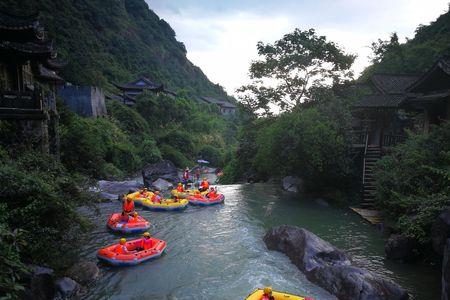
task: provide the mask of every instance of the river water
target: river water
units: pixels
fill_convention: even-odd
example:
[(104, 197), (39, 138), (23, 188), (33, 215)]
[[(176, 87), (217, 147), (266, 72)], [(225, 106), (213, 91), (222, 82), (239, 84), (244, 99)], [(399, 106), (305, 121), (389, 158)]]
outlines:
[[(102, 277), (89, 289), (85, 299), (242, 299), (255, 288), (270, 285), (276, 289), (311, 296), (317, 299), (337, 299), (325, 291), (309, 282), (305, 277), (283, 254), (267, 250), (262, 240), (265, 231), (274, 225), (289, 224), (304, 227), (350, 254), (356, 264), (395, 281), (408, 290), (415, 300), (440, 299), (439, 291), (440, 287), (439, 267), (435, 266), (398, 264), (385, 260), (383, 253), (383, 235), (349, 210), (324, 206), (306, 197), (283, 192), (274, 186), (261, 184), (220, 186), (219, 190), (226, 196), (225, 204), (211, 207), (190, 207), (183, 212), (152, 212), (139, 209), (137, 210), (152, 223), (151, 232), (155, 237), (166, 240), (168, 244), (167, 253), (160, 258), (135, 267), (115, 268), (101, 264)], [(117, 242), (120, 236), (113, 234), (106, 229), (106, 221), (109, 214), (120, 210), (120, 202), (99, 204), (100, 214), (87, 213), (95, 222), (95, 227), (88, 237), (81, 255), (94, 260), (97, 249), (111, 243)]]

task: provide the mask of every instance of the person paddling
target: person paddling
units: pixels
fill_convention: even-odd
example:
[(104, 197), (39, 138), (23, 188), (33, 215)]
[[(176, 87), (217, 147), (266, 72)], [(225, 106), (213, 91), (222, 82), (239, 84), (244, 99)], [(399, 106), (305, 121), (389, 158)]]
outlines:
[(217, 196), (216, 189), (215, 191), (214, 187), (211, 187), (209, 192), (208, 192), (206, 196), (209, 198), (216, 198)]
[(200, 188), (199, 189), (201, 192), (206, 191), (209, 189), (209, 185), (210, 185), (206, 178), (207, 177), (204, 177), (200, 185)]
[(264, 293), (260, 299), (261, 300), (275, 300), (274, 296), (272, 294), (272, 288), (270, 287), (266, 287), (263, 289), (263, 293)]
[(161, 203), (161, 198), (160, 193), (159, 191), (155, 191), (151, 199), (152, 202), (155, 203)]
[(151, 236), (149, 232), (145, 232), (143, 235), (143, 238), (138, 242), (139, 244), (139, 248), (138, 246), (139, 251), (151, 249), (152, 247), (152, 243)]
[(137, 223), (139, 218), (138, 213), (135, 211), (133, 214), (133, 215), (129, 220), (128, 222), (131, 223)]
[(129, 196), (128, 195), (124, 201), (123, 206), (123, 211), (128, 214), (130, 214), (134, 212), (135, 208), (133, 199)]
[(132, 251), (128, 250), (128, 249), (126, 245), (126, 240), (125, 238), (121, 238), (119, 244), (114, 248), (114, 252), (117, 254), (129, 254), (134, 253), (137, 251)]

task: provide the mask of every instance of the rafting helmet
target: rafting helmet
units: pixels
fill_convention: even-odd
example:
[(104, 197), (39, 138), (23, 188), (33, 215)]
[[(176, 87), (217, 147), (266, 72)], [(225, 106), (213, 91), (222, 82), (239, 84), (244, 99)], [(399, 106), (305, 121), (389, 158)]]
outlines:
[(178, 186), (182, 186), (182, 183), (178, 183)]
[(138, 215), (137, 211), (136, 213), (135, 211), (133, 214), (134, 217), (137, 217)]
[(148, 232), (144, 232), (143, 235), (144, 237), (148, 237), (149, 238), (150, 237), (150, 233)]
[(126, 239), (125, 238), (121, 238), (120, 240), (120, 244), (123, 245), (126, 243)]
[(155, 191), (155, 193), (157, 196), (160, 192), (159, 191)]
[(264, 294), (268, 295), (272, 293), (272, 288), (268, 286), (269, 287), (264, 287)]

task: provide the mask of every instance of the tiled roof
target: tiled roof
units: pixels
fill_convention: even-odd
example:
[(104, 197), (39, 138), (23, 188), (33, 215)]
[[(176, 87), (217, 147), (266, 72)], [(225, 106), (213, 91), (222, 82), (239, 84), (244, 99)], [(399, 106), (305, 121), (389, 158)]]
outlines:
[(64, 79), (59, 76), (55, 71), (51, 70), (48, 69), (41, 65), (39, 65), (38, 68), (38, 73), (37, 75), (43, 79), (53, 81), (64, 81)]
[(373, 95), (368, 95), (361, 98), (354, 106), (354, 107), (359, 108), (394, 108), (398, 107), (401, 102), (406, 98), (406, 95), (402, 94), (395, 94), (387, 95), (379, 94), (375, 94)]
[(374, 86), (378, 89), (379, 93), (384, 94), (397, 94), (404, 93), (406, 89), (416, 81), (419, 77), (419, 75), (413, 74), (374, 74), (371, 79)]
[(225, 108), (236, 108), (236, 104), (235, 106), (234, 104), (224, 100), (220, 100), (212, 97), (202, 96), (201, 99), (209, 103), (218, 105), (219, 106)]
[(141, 77), (141, 78), (131, 82), (123, 84), (116, 84), (116, 86), (120, 89), (134, 89), (141, 90), (145, 89), (156, 90), (160, 89), (162, 90), (164, 89), (162, 84), (157, 84), (145, 77)]

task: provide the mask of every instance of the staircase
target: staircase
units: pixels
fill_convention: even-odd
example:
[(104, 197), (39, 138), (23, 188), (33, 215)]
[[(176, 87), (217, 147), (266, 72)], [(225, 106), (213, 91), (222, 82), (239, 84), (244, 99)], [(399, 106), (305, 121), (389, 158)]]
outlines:
[(381, 157), (381, 148), (377, 145), (368, 145), (365, 152), (364, 159), (363, 174), (362, 197), (360, 207), (366, 209), (375, 209), (375, 197), (374, 193), (375, 191), (374, 182), (374, 167), (376, 163)]

